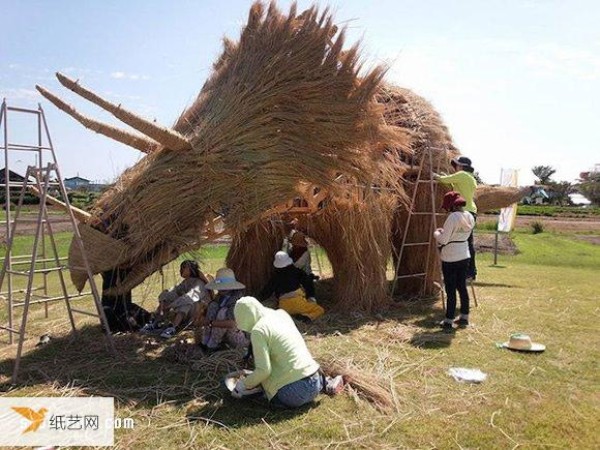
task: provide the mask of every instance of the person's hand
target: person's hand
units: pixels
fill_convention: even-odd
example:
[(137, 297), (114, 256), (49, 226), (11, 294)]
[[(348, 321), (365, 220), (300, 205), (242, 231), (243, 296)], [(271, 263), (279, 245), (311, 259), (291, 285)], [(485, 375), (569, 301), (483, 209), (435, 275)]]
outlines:
[(234, 398), (238, 398), (239, 399), (243, 397), (243, 392), (247, 391), (244, 382), (244, 381), (241, 377), (237, 382), (231, 394)]

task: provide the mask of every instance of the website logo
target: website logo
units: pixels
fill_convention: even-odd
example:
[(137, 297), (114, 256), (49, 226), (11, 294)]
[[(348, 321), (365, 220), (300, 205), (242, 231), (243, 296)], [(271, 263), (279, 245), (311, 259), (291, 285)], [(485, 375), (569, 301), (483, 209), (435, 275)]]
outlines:
[(12, 409), (32, 423), (21, 433), (23, 434), (37, 431), (40, 426), (43, 422), (46, 414), (49, 411), (45, 408), (40, 408), (37, 412), (32, 409), (28, 407), (12, 407)]
[(124, 420), (129, 420), (127, 428), (133, 428), (134, 424), (132, 419), (114, 419), (114, 399), (110, 397), (0, 397), (0, 446), (114, 446), (114, 428), (120, 428)]

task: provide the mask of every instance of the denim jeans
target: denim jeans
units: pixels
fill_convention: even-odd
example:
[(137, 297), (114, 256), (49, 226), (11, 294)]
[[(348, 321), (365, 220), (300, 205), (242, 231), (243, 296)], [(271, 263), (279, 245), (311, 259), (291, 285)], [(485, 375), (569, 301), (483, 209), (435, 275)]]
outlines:
[(270, 401), (271, 406), (278, 408), (296, 408), (313, 401), (322, 390), (324, 386), (324, 380), (320, 372), (318, 371), (314, 374), (284, 386), (278, 390), (276, 394)]
[(460, 312), (465, 315), (469, 315), (469, 298), (466, 283), (466, 279), (470, 261), (469, 259), (453, 262), (442, 262), (442, 270), (444, 278), (444, 282), (447, 299), (446, 318), (452, 320), (455, 318), (456, 303), (456, 291), (458, 290), (460, 298)]

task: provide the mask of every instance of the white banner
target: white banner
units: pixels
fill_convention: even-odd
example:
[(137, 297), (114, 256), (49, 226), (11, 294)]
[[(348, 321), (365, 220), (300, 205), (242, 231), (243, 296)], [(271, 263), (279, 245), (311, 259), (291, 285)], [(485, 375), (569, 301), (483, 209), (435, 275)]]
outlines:
[[(507, 233), (512, 230), (516, 216), (517, 208), (517, 202), (507, 207), (501, 209), (498, 221), (498, 231)], [(502, 169), (501, 174), (501, 186), (514, 187), (518, 187), (518, 171), (513, 169)]]
[(114, 398), (110, 397), (0, 397), (0, 445), (5, 446), (110, 446), (114, 445)]

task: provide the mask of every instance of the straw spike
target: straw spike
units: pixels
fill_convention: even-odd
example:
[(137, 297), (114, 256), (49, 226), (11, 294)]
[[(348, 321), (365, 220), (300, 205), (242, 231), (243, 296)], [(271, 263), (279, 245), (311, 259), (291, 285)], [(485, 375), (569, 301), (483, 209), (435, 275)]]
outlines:
[[(88, 212), (80, 209), (71, 205), (68, 205), (60, 200), (50, 195), (46, 195), (46, 200), (49, 204), (60, 206), (68, 211), (70, 209), (72, 212), (74, 217), (80, 222), (85, 223), (91, 218), (91, 214)], [(33, 186), (27, 186), (33, 193), (35, 195), (41, 198), (41, 192), (37, 187)]]
[(138, 136), (124, 130), (119, 129), (110, 125), (89, 118), (80, 113), (74, 108), (41, 86), (36, 85), (36, 89), (47, 99), (64, 112), (68, 114), (87, 128), (138, 150), (144, 153), (151, 153), (159, 147), (158, 143), (143, 136)]
[(58, 80), (67, 88), (109, 112), (128, 125), (160, 143), (166, 147), (175, 150), (184, 150), (191, 149), (190, 143), (180, 134), (168, 128), (159, 126), (154, 123), (142, 118), (131, 112), (102, 98), (93, 92), (83, 87), (76, 81), (71, 79), (60, 73), (56, 73)]

